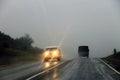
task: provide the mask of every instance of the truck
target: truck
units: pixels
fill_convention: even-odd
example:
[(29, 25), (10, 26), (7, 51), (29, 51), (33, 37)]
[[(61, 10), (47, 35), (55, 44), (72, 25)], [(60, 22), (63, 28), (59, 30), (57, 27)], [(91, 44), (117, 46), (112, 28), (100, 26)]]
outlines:
[(78, 49), (78, 55), (81, 57), (87, 57), (88, 59), (89, 55), (89, 47), (87, 46), (79, 46)]

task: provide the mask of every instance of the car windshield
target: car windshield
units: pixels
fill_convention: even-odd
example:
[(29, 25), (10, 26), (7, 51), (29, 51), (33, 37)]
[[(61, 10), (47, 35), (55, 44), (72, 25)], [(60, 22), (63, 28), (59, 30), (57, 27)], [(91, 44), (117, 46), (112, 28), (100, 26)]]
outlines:
[(120, 0), (0, 0), (0, 80), (120, 80)]

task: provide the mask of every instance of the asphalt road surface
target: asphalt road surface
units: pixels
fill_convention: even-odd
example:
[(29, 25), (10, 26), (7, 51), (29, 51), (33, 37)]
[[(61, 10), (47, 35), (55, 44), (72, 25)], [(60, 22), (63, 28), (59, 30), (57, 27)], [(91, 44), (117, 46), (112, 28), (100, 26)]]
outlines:
[(67, 64), (65, 64), (54, 69), (43, 74), (33, 78), (33, 79), (30, 80), (120, 80), (120, 75), (117, 74), (112, 70), (105, 65), (98, 59), (93, 59), (83, 58), (81, 59), (76, 59), (72, 61)]
[[(66, 61), (62, 64), (57, 67), (54, 68), (50, 67), (53, 66), (60, 64), (57, 62), (48, 62), (43, 64), (45, 65), (37, 63), (31, 64), (27, 65), (29, 64), (24, 65), (21, 67), (10, 69), (1, 70), (0, 73), (0, 80), (120, 80), (120, 75), (115, 72), (102, 63), (99, 59), (93, 58), (95, 59), (83, 58), (78, 58), (73, 60), (67, 61)], [(45, 71), (50, 68), (51, 68), (49, 71)], [(36, 76), (36, 74), (38, 74), (39, 72), (40, 74)], [(42, 72), (44, 73), (41, 73)], [(30, 78), (31, 77), (33, 78)]]

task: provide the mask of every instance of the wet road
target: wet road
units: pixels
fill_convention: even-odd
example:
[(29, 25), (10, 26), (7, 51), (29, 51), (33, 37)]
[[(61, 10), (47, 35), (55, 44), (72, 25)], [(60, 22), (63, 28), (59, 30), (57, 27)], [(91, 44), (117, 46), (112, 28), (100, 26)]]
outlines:
[(27, 63), (23, 65), (16, 66), (7, 68), (0, 69), (0, 80), (25, 80), (25, 78), (29, 77), (27, 76), (32, 76), (32, 75), (42, 71), (53, 66), (58, 64), (58, 62), (54, 62), (48, 63), (49, 62), (43, 63), (42, 64), (39, 60), (38, 62), (35, 62)]
[[(98, 59), (94, 58), (93, 59), (85, 58), (77, 58), (77, 59), (65, 61), (59, 62), (47, 62), (40, 64), (40, 62), (25, 64), (21, 66), (11, 68), (0, 70), (0, 80), (120, 80), (120, 75), (115, 72), (111, 69), (109, 68)], [(37, 76), (33, 76), (37, 74), (38, 74)], [(51, 68), (53, 69), (50, 69)], [(30, 78), (31, 77), (33, 78)]]
[(68, 63), (62, 65), (52, 70), (38, 76), (30, 80), (120, 80), (120, 75), (117, 74), (112, 70), (105, 65), (98, 59), (91, 59), (83, 58), (81, 59), (76, 59)]

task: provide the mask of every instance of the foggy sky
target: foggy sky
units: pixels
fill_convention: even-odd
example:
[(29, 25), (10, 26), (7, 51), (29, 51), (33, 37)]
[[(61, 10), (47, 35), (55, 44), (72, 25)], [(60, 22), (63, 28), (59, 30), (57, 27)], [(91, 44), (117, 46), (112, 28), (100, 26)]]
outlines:
[(79, 45), (88, 45), (90, 48), (90, 56), (93, 57), (101, 57), (106, 56), (113, 53), (112, 52), (113, 48), (118, 48), (116, 49), (120, 50), (120, 35), (119, 37), (120, 31), (120, 1), (118, 0), (0, 0), (0, 31), (4, 32), (4, 33), (8, 34), (14, 38), (20, 37), (27, 33), (33, 38), (35, 43), (33, 45), (38, 47), (43, 48), (47, 46), (58, 45), (63, 38), (64, 36), (64, 39), (61, 45), (61, 48), (64, 55), (64, 57), (71, 58), (77, 56), (77, 49)]

